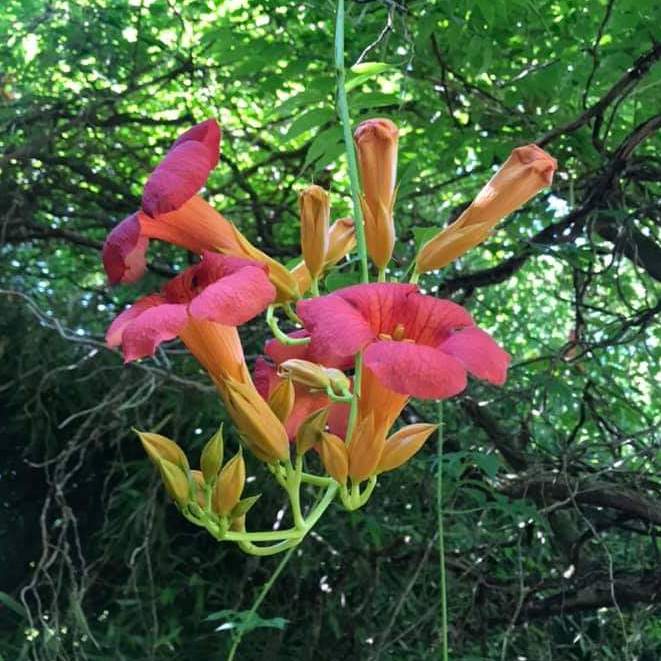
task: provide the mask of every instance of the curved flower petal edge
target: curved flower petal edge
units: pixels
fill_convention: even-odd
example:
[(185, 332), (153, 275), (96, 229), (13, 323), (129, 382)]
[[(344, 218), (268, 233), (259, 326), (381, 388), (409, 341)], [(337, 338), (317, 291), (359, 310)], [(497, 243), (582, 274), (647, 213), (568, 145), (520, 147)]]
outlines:
[[(247, 260), (205, 252), (200, 263), (187, 269), (168, 283), (161, 292), (140, 299), (116, 318), (107, 331), (106, 339), (109, 346), (114, 347), (121, 345), (126, 362), (152, 355), (160, 343), (178, 336), (185, 342), (191, 351), (214, 377), (229, 366), (229, 373), (236, 373), (237, 364), (244, 363), (240, 342), (232, 340), (230, 329), (248, 321), (263, 311), (275, 299), (275, 289), (269, 280), (264, 266)], [(233, 360), (218, 360), (222, 356)]]
[(204, 185), (211, 171), (218, 164), (221, 135), (220, 128), (215, 119), (208, 119), (185, 132), (177, 139), (158, 166), (154, 169), (144, 188), (142, 199), (142, 208), (148, 214), (154, 217), (174, 211), (196, 194)]
[(477, 328), (468, 312), (456, 303), (420, 294), (414, 285), (383, 283), (350, 286), (326, 296), (298, 302), (297, 311), (311, 337), (310, 350), (325, 359), (335, 359), (350, 356), (364, 349), (364, 364), (384, 386), (397, 393), (425, 399), (443, 399), (456, 395), (466, 387), (467, 372), (498, 385), (504, 383), (510, 358), (487, 333)]

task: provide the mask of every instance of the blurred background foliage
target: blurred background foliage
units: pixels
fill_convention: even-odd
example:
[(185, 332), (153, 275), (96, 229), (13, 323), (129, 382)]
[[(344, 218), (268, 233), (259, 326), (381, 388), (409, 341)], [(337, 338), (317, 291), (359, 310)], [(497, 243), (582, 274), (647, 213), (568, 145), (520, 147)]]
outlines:
[[(405, 270), (419, 241), (457, 216), (514, 146), (537, 141), (561, 164), (552, 188), (503, 223), (486, 243), (442, 272), (422, 278), (424, 289), (460, 301), (514, 355), (510, 379), (502, 390), (475, 383), (445, 407), (445, 490), (451, 659), (655, 660), (661, 656), (659, 532), (661, 525), (659, 403), (661, 239), (660, 46), (661, 5), (650, 0), (356, 0), (347, 2), (347, 60), (384, 63), (350, 75), (352, 119), (386, 115), (401, 127), (395, 277)], [(334, 218), (349, 214), (347, 179), (333, 97), (332, 37), (334, 5), (330, 1), (286, 3), (238, 0), (4, 0), (0, 9), (0, 424), (3, 461), (0, 473), (0, 653), (3, 659), (218, 659), (228, 652), (233, 629), (279, 561), (246, 557), (189, 526), (168, 502), (130, 427), (159, 429), (183, 443), (193, 459), (224, 415), (206, 376), (175, 342), (151, 360), (127, 366), (103, 345), (104, 328), (123, 306), (190, 262), (189, 254), (152, 241), (149, 276), (133, 287), (107, 288), (98, 250), (108, 230), (137, 207), (145, 178), (176, 135), (195, 122), (215, 115), (224, 127), (221, 161), (204, 194), (254, 241), (285, 262), (298, 256), (297, 190), (311, 181), (332, 189)], [(384, 477), (365, 510), (348, 515), (335, 506), (292, 558), (239, 649), (240, 659), (434, 659), (439, 655), (434, 442), (407, 466)], [(262, 487), (263, 469), (250, 464), (264, 496), (252, 515), (251, 526), (269, 526), (284, 501), (276, 489)], [(256, 322), (241, 331), (252, 360), (266, 338)], [(329, 276), (329, 289), (353, 281), (351, 262)], [(409, 421), (434, 414), (418, 402), (403, 415)]]

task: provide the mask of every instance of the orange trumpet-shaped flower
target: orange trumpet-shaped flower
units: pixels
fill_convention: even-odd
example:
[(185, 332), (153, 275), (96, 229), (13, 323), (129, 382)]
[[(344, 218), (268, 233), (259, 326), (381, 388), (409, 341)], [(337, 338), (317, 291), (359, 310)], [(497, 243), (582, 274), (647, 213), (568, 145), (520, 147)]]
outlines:
[(362, 206), (365, 219), (365, 233), (368, 252), (372, 260), (380, 270), (386, 267), (392, 255), (395, 239), (393, 212), (395, 197), (398, 139), (398, 130), (395, 124), (387, 119), (370, 119), (360, 124), (355, 131), (354, 137), (357, 149), (363, 191)]
[(329, 230), (330, 203), (328, 193), (322, 188), (316, 185), (312, 185), (305, 189), (299, 196), (301, 245), (303, 257), (308, 270), (313, 278), (317, 278), (323, 271), (329, 240), (328, 236)]
[(473, 247), (485, 240), (493, 228), (500, 220), (520, 207), (545, 187), (550, 185), (557, 166), (557, 161), (536, 145), (532, 144), (514, 149), (511, 155), (457, 220), (423, 245), (416, 259), (416, 273), (422, 273), (444, 267)]
[[(352, 218), (342, 218), (334, 222), (328, 231), (328, 246), (323, 265), (323, 272), (336, 264), (356, 247), (355, 226)], [(298, 283), (299, 292), (304, 293), (310, 289), (312, 278), (304, 260), (302, 261), (290, 271)]]

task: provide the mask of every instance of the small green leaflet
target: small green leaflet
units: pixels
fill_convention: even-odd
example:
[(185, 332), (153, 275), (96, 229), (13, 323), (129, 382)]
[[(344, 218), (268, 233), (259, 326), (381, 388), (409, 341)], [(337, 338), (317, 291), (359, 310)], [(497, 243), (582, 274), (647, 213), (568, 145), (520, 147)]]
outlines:
[(311, 129), (323, 126), (335, 116), (335, 112), (328, 108), (313, 108), (295, 118), (292, 122), (287, 132), (283, 138), (283, 142), (287, 142), (295, 138)]
[(342, 139), (342, 129), (339, 127), (334, 127), (325, 130), (318, 134), (309, 147), (303, 167), (306, 167), (333, 149), (337, 149), (337, 145)]
[(281, 617), (277, 617), (265, 619), (260, 617), (258, 614), (251, 611), (236, 611), (226, 609), (212, 613), (205, 618), (205, 621), (227, 620), (214, 629), (217, 631), (224, 631), (235, 630), (238, 632), (244, 633), (257, 628), (269, 628), (284, 629), (288, 621)]
[(382, 62), (370, 62), (356, 65), (349, 70), (355, 75), (349, 78), (345, 84), (345, 90), (348, 92), (374, 76), (394, 68), (393, 66)]

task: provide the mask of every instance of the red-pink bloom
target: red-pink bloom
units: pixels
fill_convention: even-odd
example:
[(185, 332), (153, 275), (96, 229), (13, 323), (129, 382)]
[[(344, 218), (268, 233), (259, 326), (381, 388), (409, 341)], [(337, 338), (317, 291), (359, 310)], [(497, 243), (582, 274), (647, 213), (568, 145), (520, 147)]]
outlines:
[(111, 284), (134, 282), (142, 276), (146, 267), (145, 255), (150, 237), (164, 240), (200, 254), (205, 250), (220, 250), (237, 254), (241, 251), (231, 224), (196, 194), (205, 183), (211, 171), (219, 162), (220, 128), (213, 118), (193, 127), (180, 136), (148, 179), (143, 192), (142, 209), (126, 218), (111, 231), (103, 245), (103, 262)]
[(143, 190), (142, 207), (147, 214), (153, 217), (174, 211), (179, 208), (199, 191), (205, 183), (210, 173), (218, 165), (221, 134), (220, 128), (215, 119), (208, 119), (183, 133), (174, 143), (164, 158), (151, 174)]
[(228, 375), (243, 381), (244, 359), (235, 327), (246, 322), (264, 310), (275, 299), (275, 289), (268, 279), (265, 267), (249, 260), (205, 252), (200, 263), (187, 269), (168, 283), (159, 294), (153, 294), (140, 299), (116, 318), (107, 331), (106, 340), (111, 348), (121, 344), (126, 362), (152, 355), (159, 344), (179, 335), (192, 352), (215, 378), (224, 378)]
[(395, 392), (421, 398), (443, 399), (458, 394), (466, 387), (466, 372), (500, 386), (504, 383), (510, 358), (487, 333), (476, 327), (468, 311), (455, 303), (420, 294), (414, 285), (383, 283), (374, 283), (344, 288), (326, 296), (299, 301), (297, 311), (311, 337), (310, 352), (327, 360), (336, 360), (349, 357), (364, 349), (364, 363), (385, 386)]
[[(346, 435), (349, 408), (349, 404), (332, 403), (325, 393), (312, 391), (303, 385), (295, 384), (295, 401), (293, 409), (285, 422), (285, 426), (289, 439), (293, 441), (300, 426), (308, 416), (317, 411), (330, 405), (328, 424), (331, 432), (342, 437)], [(264, 351), (270, 361), (263, 357), (257, 359), (253, 373), (253, 379), (256, 387), (261, 396), (267, 400), (281, 379), (277, 376), (277, 368), (282, 362), (294, 358), (318, 362), (311, 354), (308, 345), (285, 345), (275, 340), (268, 340), (265, 345)], [(327, 367), (345, 368), (353, 363), (353, 356), (348, 360), (344, 358), (335, 358), (323, 364)], [(300, 337), (305, 336), (305, 331), (292, 332), (291, 337)]]

